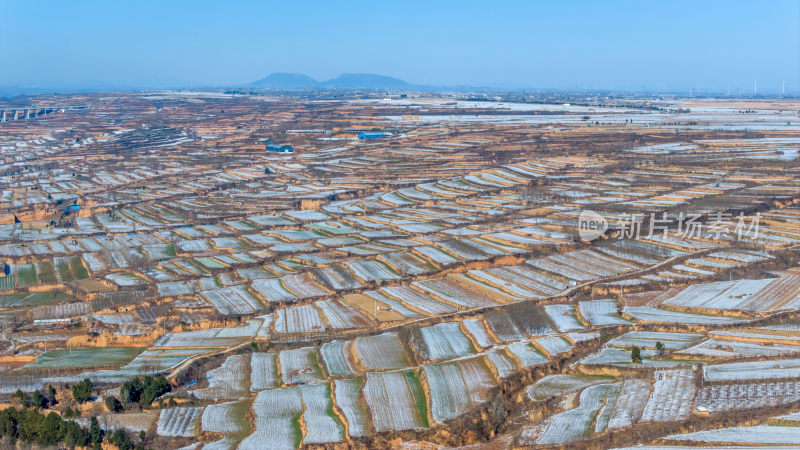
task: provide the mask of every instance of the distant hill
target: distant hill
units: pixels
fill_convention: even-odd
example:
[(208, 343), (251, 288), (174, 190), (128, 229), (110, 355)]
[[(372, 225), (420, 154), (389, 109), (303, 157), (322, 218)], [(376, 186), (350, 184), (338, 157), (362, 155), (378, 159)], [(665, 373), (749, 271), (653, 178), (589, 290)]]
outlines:
[(399, 79), (387, 76), (371, 74), (344, 73), (335, 78), (322, 83), (326, 87), (341, 89), (407, 89), (412, 86), (408, 83)]
[(272, 73), (266, 77), (252, 83), (251, 84), (252, 86), (270, 89), (284, 89), (288, 90), (309, 89), (319, 88), (320, 84), (318, 81), (304, 74), (290, 73)]
[(402, 80), (387, 76), (372, 74), (364, 74), (346, 73), (327, 81), (320, 82), (304, 74), (288, 73), (274, 73), (252, 83), (251, 86), (268, 89), (285, 90), (326, 89), (373, 89), (377, 90), (398, 89), (410, 89), (412, 85)]

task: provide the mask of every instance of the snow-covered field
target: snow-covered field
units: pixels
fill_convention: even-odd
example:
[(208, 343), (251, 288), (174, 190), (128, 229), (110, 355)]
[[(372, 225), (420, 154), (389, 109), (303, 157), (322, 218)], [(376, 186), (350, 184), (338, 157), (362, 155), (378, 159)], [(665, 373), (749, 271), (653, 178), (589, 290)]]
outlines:
[(653, 389), (642, 413), (641, 421), (673, 421), (687, 419), (691, 412), (692, 404), (695, 394), (693, 372), (688, 369), (677, 369), (673, 370), (660, 370), (655, 372), (653, 376)]
[(157, 424), (157, 433), (162, 436), (180, 436), (187, 437), (196, 436), (198, 429), (199, 421), (203, 412), (203, 407), (176, 407), (170, 408), (162, 409)]
[(217, 368), (209, 371), (205, 374), (210, 386), (199, 389), (190, 392), (197, 398), (206, 400), (233, 399), (243, 398), (247, 391), (247, 372), (246, 367), (247, 363), (246, 356), (240, 355), (231, 355)]
[(239, 448), (257, 450), (264, 449), (265, 443), (269, 443), (270, 448), (281, 449), (292, 449), (298, 447), (302, 438), (302, 433), (298, 421), (303, 411), (303, 402), (299, 390), (295, 387), (290, 388), (261, 391), (254, 401), (252, 408), (255, 414), (255, 430), (240, 443)]
[(475, 352), (469, 339), (462, 332), (458, 322), (448, 322), (418, 329), (422, 338), (422, 344), (419, 349), (424, 356), (429, 360), (435, 360), (450, 359), (468, 355)]
[(373, 424), (377, 432), (385, 431), (413, 429), (422, 428), (422, 424), (418, 411), (414, 395), (408, 381), (406, 371), (393, 371), (391, 372), (372, 372), (367, 374), (367, 380), (363, 389), (366, 401), (372, 412)]

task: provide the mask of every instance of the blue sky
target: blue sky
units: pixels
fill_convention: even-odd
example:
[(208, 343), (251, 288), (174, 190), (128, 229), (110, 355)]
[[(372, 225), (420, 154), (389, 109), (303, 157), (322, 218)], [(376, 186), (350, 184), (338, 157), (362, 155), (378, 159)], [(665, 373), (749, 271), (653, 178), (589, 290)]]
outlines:
[(740, 1), (438, 1), (224, 1), (94, 1), (0, 0), (0, 85), (73, 86), (112, 85), (121, 86), (231, 85), (248, 83), (273, 72), (299, 72), (324, 80), (345, 72), (379, 73), (421, 84), (573, 89), (680, 90), (710, 90), (752, 93), (754, 80), (758, 80), (759, 92), (779, 92), (783, 81), (788, 92), (800, 92), (800, 0)]

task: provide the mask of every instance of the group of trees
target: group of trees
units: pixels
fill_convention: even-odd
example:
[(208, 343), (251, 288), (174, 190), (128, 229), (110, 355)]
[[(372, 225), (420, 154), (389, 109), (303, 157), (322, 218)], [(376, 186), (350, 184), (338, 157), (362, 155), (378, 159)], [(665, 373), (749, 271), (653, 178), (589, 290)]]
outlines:
[[(95, 440), (91, 431), (81, 427), (75, 422), (62, 420), (57, 413), (51, 412), (46, 415), (34, 409), (27, 409), (17, 410), (12, 406), (0, 411), (0, 438), (13, 442), (20, 440), (26, 443), (34, 443), (40, 446), (52, 446), (61, 443), (68, 447), (83, 446), (88, 446), (95, 443), (99, 444), (102, 439), (102, 431), (97, 427), (99, 433), (99, 439)], [(97, 423), (94, 418), (93, 425)]]
[[(141, 444), (134, 446), (130, 436), (122, 429), (118, 429), (106, 435), (100, 427), (96, 417), (92, 417), (88, 429), (82, 427), (72, 420), (63, 420), (57, 412), (42, 413), (37, 410), (57, 404), (56, 391), (52, 386), (48, 386), (47, 395), (41, 391), (34, 391), (32, 399), (19, 389), (11, 398), (19, 401), (16, 407), (9, 407), (0, 411), (0, 448), (4, 442), (13, 445), (19, 440), (25, 443), (45, 447), (56, 446), (101, 448), (101, 443), (105, 441), (116, 446), (122, 450), (130, 450), (141, 448)], [(149, 406), (160, 396), (171, 391), (171, 384), (163, 377), (142, 376), (134, 378), (123, 384), (120, 392), (121, 400), (111, 395), (103, 399), (111, 412), (120, 412), (127, 406), (136, 403), (140, 408)], [(91, 399), (94, 386), (88, 378), (71, 387), (73, 397), (76, 403), (83, 403)], [(68, 419), (77, 416), (71, 407), (64, 411), (64, 417)], [(140, 441), (146, 439), (143, 431), (140, 435)], [(29, 409), (30, 405), (38, 409)]]
[(81, 447), (92, 447), (99, 450), (105, 437), (109, 443), (116, 446), (121, 450), (130, 450), (142, 448), (141, 445), (134, 446), (130, 437), (123, 429), (118, 429), (107, 436), (100, 427), (96, 417), (91, 418), (89, 430), (85, 429), (73, 421), (61, 419), (57, 413), (51, 412), (46, 415), (34, 409), (24, 409), (18, 410), (11, 406), (0, 411), (0, 439), (13, 446), (19, 440), (27, 444), (34, 444), (44, 447), (56, 446), (60, 444), (68, 448)]
[(45, 408), (57, 404), (56, 395), (56, 390), (51, 384), (48, 388), (46, 395), (39, 390), (35, 391), (30, 399), (25, 393), (18, 389), (12, 396), (12, 400), (17, 400), (24, 407), (32, 405), (37, 408)]
[(120, 390), (120, 395), (122, 402), (126, 406), (137, 403), (140, 408), (149, 407), (155, 399), (162, 395), (171, 391), (171, 386), (164, 376), (156, 378), (148, 376), (136, 377), (131, 380), (124, 383)]
[[(632, 362), (637, 363), (642, 363), (641, 348), (634, 346), (631, 350), (631, 356)], [(657, 340), (656, 345), (656, 349), (658, 357), (664, 357), (666, 349), (663, 343)]]
[(81, 382), (73, 386), (72, 389), (73, 399), (79, 404), (86, 402), (92, 398), (93, 385), (91, 381), (87, 378)]

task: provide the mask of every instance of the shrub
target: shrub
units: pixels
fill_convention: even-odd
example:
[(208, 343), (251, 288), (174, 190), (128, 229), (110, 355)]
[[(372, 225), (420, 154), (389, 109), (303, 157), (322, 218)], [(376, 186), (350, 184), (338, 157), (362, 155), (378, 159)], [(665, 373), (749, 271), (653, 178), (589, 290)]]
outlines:
[(32, 400), (33, 405), (37, 408), (46, 408), (48, 405), (48, 398), (41, 394), (42, 393), (38, 390), (36, 391), (34, 391), (34, 392)]
[(131, 440), (125, 431), (121, 429), (117, 429), (110, 435), (108, 441), (113, 444), (117, 446), (121, 450), (129, 450), (133, 449), (133, 445)]
[(74, 400), (78, 403), (84, 403), (92, 398), (93, 383), (87, 378), (81, 382), (72, 387), (72, 391)]
[(641, 353), (641, 349), (637, 346), (634, 346), (631, 351), (631, 358), (634, 363), (641, 363), (642, 361)]
[(116, 397), (112, 396), (108, 396), (104, 398), (105, 404), (109, 411), (116, 413), (123, 411), (123, 406), (121, 402)]

